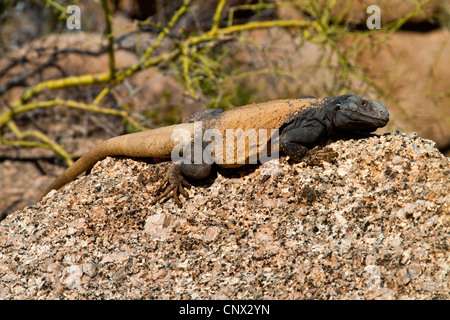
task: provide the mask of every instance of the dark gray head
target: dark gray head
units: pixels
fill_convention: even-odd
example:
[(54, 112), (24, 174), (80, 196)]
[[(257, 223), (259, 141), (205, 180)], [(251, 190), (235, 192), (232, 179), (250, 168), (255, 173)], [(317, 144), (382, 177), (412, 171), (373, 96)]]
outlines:
[(376, 102), (353, 95), (344, 95), (332, 99), (327, 107), (327, 112), (330, 116), (335, 128), (345, 130), (358, 130), (370, 132), (374, 131), (378, 128), (384, 127), (389, 122), (389, 114), (385, 105), (381, 103)]

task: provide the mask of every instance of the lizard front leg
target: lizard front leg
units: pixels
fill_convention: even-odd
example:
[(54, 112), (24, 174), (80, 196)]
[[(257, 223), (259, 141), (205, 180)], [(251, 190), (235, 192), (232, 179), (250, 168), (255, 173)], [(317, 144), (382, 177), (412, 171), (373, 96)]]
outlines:
[(322, 165), (322, 162), (336, 163), (336, 160), (339, 155), (339, 154), (330, 148), (321, 146), (317, 146), (310, 150), (307, 156), (306, 156), (304, 160), (308, 166), (318, 166)]
[(299, 125), (293, 123), (285, 128), (280, 136), (280, 148), (285, 154), (290, 156), (296, 162), (304, 161), (309, 165), (320, 165), (322, 161), (334, 163), (338, 155), (336, 152), (329, 148), (322, 146), (322, 141), (326, 140), (326, 128), (318, 121), (312, 121)]

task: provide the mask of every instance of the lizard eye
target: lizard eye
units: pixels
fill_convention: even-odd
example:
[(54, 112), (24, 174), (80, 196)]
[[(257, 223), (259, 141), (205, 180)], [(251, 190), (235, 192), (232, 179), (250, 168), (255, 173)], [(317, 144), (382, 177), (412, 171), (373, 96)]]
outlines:
[(364, 109), (367, 105), (367, 103), (364, 99), (361, 103), (361, 105)]
[(335, 109), (336, 111), (340, 110), (341, 106), (342, 105), (338, 103), (337, 105), (336, 103)]

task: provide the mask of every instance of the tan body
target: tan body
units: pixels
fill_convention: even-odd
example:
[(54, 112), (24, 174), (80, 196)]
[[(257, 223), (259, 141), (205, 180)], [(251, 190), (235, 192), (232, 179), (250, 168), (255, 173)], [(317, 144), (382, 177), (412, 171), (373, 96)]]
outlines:
[[(267, 143), (271, 143), (270, 139), (271, 129), (279, 129), (280, 139), (280, 150), (297, 161), (305, 156), (310, 148), (319, 145), (337, 130), (342, 130), (349, 132), (360, 130), (370, 132), (385, 125), (390, 118), (386, 108), (383, 104), (375, 102), (352, 95), (345, 95), (340, 97), (318, 98), (307, 97), (296, 99), (277, 100), (264, 103), (247, 105), (225, 112), (217, 110), (204, 110), (187, 117), (189, 122), (137, 133), (115, 137), (101, 143), (85, 154), (70, 167), (44, 191), (43, 196), (52, 190), (60, 188), (84, 172), (89, 170), (99, 161), (109, 156), (116, 156), (169, 159), (175, 146), (178, 142), (172, 140), (172, 135), (175, 129), (183, 129), (188, 132), (193, 143), (194, 135), (195, 122), (201, 121), (202, 132), (213, 129), (226, 138), (227, 129), (240, 129), (244, 131), (255, 130), (258, 135), (260, 129), (266, 129)], [(186, 195), (182, 188), (186, 185), (183, 176), (196, 179), (201, 179), (209, 174), (211, 164), (205, 163), (198, 164), (179, 164), (169, 176), (171, 185), (162, 196), (167, 195), (167, 190)], [(244, 152), (238, 152), (235, 141), (228, 146), (224, 137), (224, 155), (227, 149), (234, 155), (229, 159), (222, 159), (213, 154), (214, 163), (223, 167), (235, 167), (246, 163), (250, 156), (259, 153), (261, 147), (268, 148), (268, 145), (258, 145), (257, 149), (244, 145)], [(175, 196), (175, 200), (179, 203), (179, 199)]]
[[(74, 179), (82, 173), (90, 170), (97, 162), (102, 160), (109, 156), (118, 156), (152, 158), (170, 159), (171, 152), (175, 144), (170, 138), (175, 128), (181, 128), (189, 131), (193, 134), (193, 123), (181, 123), (183, 124), (174, 125), (136, 133), (119, 136), (106, 140), (95, 147), (85, 154), (79, 159), (51, 184), (43, 193), (44, 196), (53, 189), (57, 190)], [(278, 128), (291, 117), (305, 108), (310, 107), (312, 103), (317, 103), (319, 99), (288, 99), (286, 100), (277, 100), (264, 103), (247, 105), (223, 113), (216, 118), (203, 121), (203, 128), (213, 128), (218, 130), (225, 136), (226, 129), (240, 129), (244, 130), (251, 129), (274, 129)], [(224, 163), (223, 167), (235, 167), (231, 164), (225, 165)], [(248, 149), (244, 157), (249, 156)], [(226, 163), (230, 163), (229, 158)], [(238, 159), (235, 159), (236, 164)]]
[[(306, 109), (317, 107), (321, 107), (322, 98), (312, 98), (310, 99), (290, 99), (276, 100), (263, 103), (247, 105), (230, 110), (213, 119), (205, 121), (203, 125), (204, 130), (211, 128), (218, 130), (224, 138), (223, 145), (223, 159), (219, 162), (216, 156), (216, 162), (218, 166), (229, 168), (238, 167), (248, 162), (248, 160), (252, 155), (259, 160), (260, 148), (267, 148), (267, 145), (259, 144), (249, 148), (248, 139), (245, 145), (245, 153), (238, 154), (235, 143), (227, 145), (226, 134), (226, 130), (233, 129), (235, 130), (240, 129), (245, 132), (252, 130), (256, 130), (256, 140), (259, 141), (259, 137), (260, 129), (264, 129), (267, 134), (266, 141), (271, 142), (271, 129), (279, 129)], [(231, 159), (225, 157), (226, 153), (230, 148), (235, 157)], [(240, 138), (244, 141), (242, 135), (237, 135), (238, 139)]]

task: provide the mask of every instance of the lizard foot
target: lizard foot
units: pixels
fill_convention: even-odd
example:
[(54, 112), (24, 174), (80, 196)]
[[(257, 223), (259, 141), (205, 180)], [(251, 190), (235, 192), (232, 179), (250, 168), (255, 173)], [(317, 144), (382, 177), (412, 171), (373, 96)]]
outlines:
[(339, 154), (330, 148), (326, 147), (319, 147), (317, 146), (310, 150), (309, 153), (305, 158), (305, 162), (310, 166), (317, 166), (322, 165), (322, 162), (336, 163), (336, 160)]
[(175, 201), (178, 206), (181, 207), (182, 203), (179, 196), (181, 194), (187, 199), (189, 198), (189, 194), (187, 192), (184, 188), (189, 188), (190, 185), (184, 178), (181, 174), (178, 167), (172, 166), (167, 173), (165, 181), (158, 189), (156, 193), (159, 194), (152, 203), (156, 203), (161, 200), (164, 202), (171, 198)]

